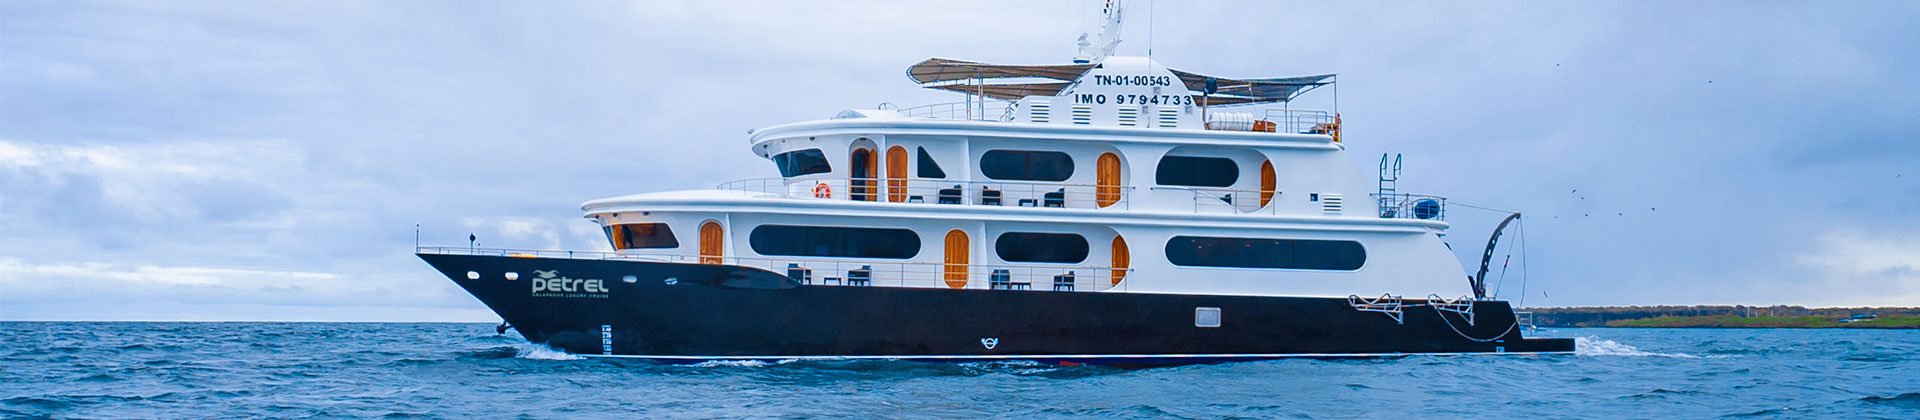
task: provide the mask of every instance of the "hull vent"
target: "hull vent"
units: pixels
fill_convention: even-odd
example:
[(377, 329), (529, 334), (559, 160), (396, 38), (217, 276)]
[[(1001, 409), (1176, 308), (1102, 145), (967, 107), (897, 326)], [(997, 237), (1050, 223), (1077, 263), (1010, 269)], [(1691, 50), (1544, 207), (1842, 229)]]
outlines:
[(1072, 108), (1072, 121), (1074, 124), (1085, 125), (1091, 124), (1092, 115), (1092, 107), (1089, 105), (1074, 105)]
[(1179, 109), (1175, 108), (1162, 107), (1157, 110), (1158, 115), (1157, 126), (1165, 128), (1177, 128), (1179, 124)]
[(1138, 122), (1139, 110), (1134, 108), (1119, 108), (1117, 114), (1118, 124), (1121, 126), (1137, 126)]
[(1030, 121), (1036, 123), (1046, 123), (1050, 122), (1050, 104), (1037, 102), (1030, 105), (1030, 114), (1029, 112)]
[(1322, 194), (1321, 200), (1324, 213), (1330, 215), (1336, 215), (1340, 214), (1343, 208), (1343, 199), (1341, 195), (1335, 194)]

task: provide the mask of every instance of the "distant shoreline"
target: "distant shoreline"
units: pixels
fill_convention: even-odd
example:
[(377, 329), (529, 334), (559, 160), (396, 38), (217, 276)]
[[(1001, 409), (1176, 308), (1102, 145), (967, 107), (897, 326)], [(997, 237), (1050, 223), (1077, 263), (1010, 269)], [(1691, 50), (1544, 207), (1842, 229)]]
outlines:
[[(1528, 308), (1523, 311), (1533, 312), (1533, 324), (1543, 327), (1675, 328), (1710, 328), (1879, 329), (1920, 329), (1920, 308), (1900, 307), (1868, 308), (1810, 308), (1783, 305), (1762, 307), (1735, 305), (1731, 306), (1657, 306)], [(1871, 318), (1842, 322), (1854, 317)]]
[(1839, 319), (1809, 316), (1803, 317), (1735, 317), (1723, 316), (1666, 316), (1638, 319), (1608, 321), (1606, 327), (1629, 328), (1785, 328), (1810, 329), (1920, 329), (1920, 317), (1904, 316), (1886, 316), (1873, 319), (1848, 322), (1843, 322)]

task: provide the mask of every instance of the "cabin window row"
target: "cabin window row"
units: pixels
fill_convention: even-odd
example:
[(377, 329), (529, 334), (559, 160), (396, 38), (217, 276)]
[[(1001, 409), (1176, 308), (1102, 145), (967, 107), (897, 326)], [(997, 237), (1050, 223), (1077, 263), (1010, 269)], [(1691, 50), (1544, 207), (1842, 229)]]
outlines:
[[(1001, 180), (1058, 182), (1070, 179), (1075, 169), (1074, 159), (1068, 154), (1062, 152), (1019, 150), (989, 150), (982, 155), (980, 162), (981, 173), (990, 179)], [(1240, 168), (1233, 159), (1221, 157), (1181, 156), (1165, 156), (1157, 164), (1155, 174), (1155, 184), (1167, 186), (1230, 187), (1239, 182)]]
[[(1366, 249), (1357, 241), (1183, 236), (1175, 236), (1166, 243), (1165, 256), (1175, 266), (1196, 267), (1349, 271), (1360, 269), (1366, 262)], [(749, 236), (749, 244), (756, 253), (769, 256), (911, 259), (917, 256), (922, 246), (920, 237), (912, 229), (781, 225), (763, 225), (754, 228)], [(995, 239), (995, 252), (1001, 260), (1014, 263), (1082, 263), (1089, 257), (1091, 248), (1085, 236), (1071, 233), (1005, 232)], [(679, 244), (670, 227), (663, 222), (608, 225), (604, 229), (616, 250), (677, 248)]]
[[(1072, 156), (1062, 151), (1003, 150), (989, 150), (980, 157), (981, 174), (993, 180), (1059, 182), (1069, 180), (1076, 169)], [(1230, 187), (1238, 182), (1240, 168), (1231, 158), (1188, 156), (1164, 156), (1156, 166), (1155, 184), (1169, 186)], [(831, 172), (831, 167), (825, 154), (819, 149), (806, 149), (777, 154), (772, 158), (784, 178)], [(917, 177), (927, 179), (944, 179), (947, 175), (924, 147), (916, 147)]]

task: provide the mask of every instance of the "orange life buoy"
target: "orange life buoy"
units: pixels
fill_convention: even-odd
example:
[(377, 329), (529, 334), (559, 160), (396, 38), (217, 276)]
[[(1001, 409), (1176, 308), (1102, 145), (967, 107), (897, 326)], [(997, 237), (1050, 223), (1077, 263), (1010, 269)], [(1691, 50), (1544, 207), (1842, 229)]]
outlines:
[(815, 197), (824, 199), (826, 198), (830, 198), (831, 194), (831, 189), (825, 182), (817, 182), (812, 191)]

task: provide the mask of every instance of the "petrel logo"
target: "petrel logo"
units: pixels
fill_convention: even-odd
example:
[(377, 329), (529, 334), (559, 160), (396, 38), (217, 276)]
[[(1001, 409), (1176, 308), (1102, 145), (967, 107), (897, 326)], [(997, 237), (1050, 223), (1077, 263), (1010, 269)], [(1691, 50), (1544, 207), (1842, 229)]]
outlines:
[(990, 350), (995, 348), (999, 343), (999, 338), (981, 338), (980, 342), (985, 348)]
[(609, 291), (605, 286), (605, 281), (601, 279), (577, 279), (560, 276), (557, 270), (534, 270), (534, 278), (530, 281), (533, 297), (594, 298), (607, 298)]

